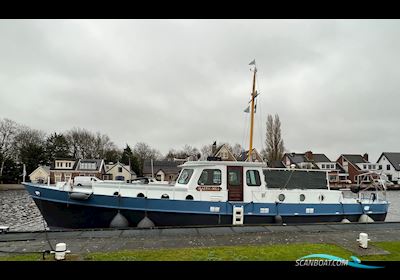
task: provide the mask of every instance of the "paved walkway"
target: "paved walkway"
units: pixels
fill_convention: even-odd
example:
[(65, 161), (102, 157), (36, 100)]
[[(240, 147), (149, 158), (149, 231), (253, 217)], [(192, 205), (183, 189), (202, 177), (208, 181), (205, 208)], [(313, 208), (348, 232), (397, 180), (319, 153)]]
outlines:
[[(48, 239), (54, 248), (56, 243), (63, 242), (67, 244), (67, 249), (71, 250), (71, 253), (78, 254), (93, 252), (107, 252), (121, 250), (167, 248), (199, 247), (245, 245), (262, 245), (304, 243), (325, 243), (336, 244), (354, 252), (357, 256), (388, 253), (381, 249), (371, 246), (367, 249), (360, 249), (356, 241), (360, 232), (367, 232), (371, 241), (400, 241), (400, 223), (374, 223), (368, 224), (352, 223), (350, 224), (326, 224), (292, 225), (243, 226), (227, 227), (172, 228), (160, 229), (132, 229), (118, 230), (112, 229), (96, 230), (52, 231), (47, 232)], [(20, 252), (41, 251), (50, 249), (45, 232), (9, 232), (0, 234), (0, 256), (8, 254), (3, 252)]]

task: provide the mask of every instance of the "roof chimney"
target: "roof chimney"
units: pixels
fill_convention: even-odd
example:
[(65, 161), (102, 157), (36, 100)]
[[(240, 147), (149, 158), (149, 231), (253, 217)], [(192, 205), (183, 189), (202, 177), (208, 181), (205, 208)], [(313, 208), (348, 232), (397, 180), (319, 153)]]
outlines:
[(307, 151), (305, 154), (306, 159), (312, 161), (313, 159), (313, 155), (312, 151)]
[(364, 160), (368, 161), (368, 153), (365, 153), (363, 156)]
[(212, 146), (212, 155), (214, 155), (216, 151), (217, 147), (216, 141), (215, 140)]

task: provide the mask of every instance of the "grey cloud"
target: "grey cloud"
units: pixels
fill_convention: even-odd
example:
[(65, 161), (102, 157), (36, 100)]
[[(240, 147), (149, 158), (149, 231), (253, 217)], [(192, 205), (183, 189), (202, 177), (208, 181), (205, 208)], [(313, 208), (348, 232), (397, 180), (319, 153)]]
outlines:
[(248, 63), (255, 57), (258, 69), (259, 110), (257, 114), (255, 145), (260, 149), (264, 134), (266, 114), (280, 114), (285, 144), (288, 150), (298, 152), (310, 149), (316, 152), (325, 152), (333, 161), (342, 153), (370, 153), (370, 159), (375, 160), (381, 151), (399, 151), (397, 126), (399, 81), (397, 68), (400, 61), (400, 22), (396, 20), (2, 20), (0, 26), (0, 115), (48, 132), (65, 130), (77, 126), (106, 133), (119, 145), (144, 141), (166, 153), (169, 148), (178, 148), (188, 144), (199, 147), (215, 140), (243, 144), (245, 119), (243, 111), (250, 97), (251, 79)]

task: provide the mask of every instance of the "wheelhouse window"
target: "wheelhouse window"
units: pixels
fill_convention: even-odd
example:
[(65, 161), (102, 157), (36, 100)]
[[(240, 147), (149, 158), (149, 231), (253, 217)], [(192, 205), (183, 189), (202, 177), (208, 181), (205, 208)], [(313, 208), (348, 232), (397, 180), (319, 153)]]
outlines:
[(256, 170), (247, 170), (246, 175), (246, 184), (249, 186), (260, 186), (261, 184), (260, 176), (258, 171)]
[(204, 169), (198, 181), (198, 184), (201, 185), (221, 185), (221, 170), (217, 169)]
[(187, 184), (189, 181), (193, 173), (193, 169), (183, 169), (179, 177), (178, 182), (180, 184)]
[(229, 170), (228, 173), (228, 184), (231, 186), (237, 186), (241, 185), (241, 177), (240, 179), (241, 174), (240, 170)]

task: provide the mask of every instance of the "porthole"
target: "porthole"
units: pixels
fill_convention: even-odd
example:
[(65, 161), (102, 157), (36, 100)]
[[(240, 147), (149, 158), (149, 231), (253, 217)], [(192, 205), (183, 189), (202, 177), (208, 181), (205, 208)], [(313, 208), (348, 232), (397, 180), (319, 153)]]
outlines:
[(320, 194), (319, 197), (319, 201), (322, 201), (320, 202), (324, 201), (325, 198), (323, 194)]
[(193, 196), (191, 195), (187, 195), (186, 198), (186, 200), (193, 200)]
[(164, 193), (161, 197), (161, 199), (169, 199), (169, 195), (165, 194)]
[(300, 200), (301, 202), (305, 201), (305, 195), (304, 194), (300, 194)]
[(138, 198), (143, 198), (144, 196), (144, 194), (142, 193), (140, 193), (138, 194), (137, 195)]
[(285, 200), (285, 195), (284, 194), (280, 194), (278, 197), (279, 201), (281, 201), (281, 202)]

